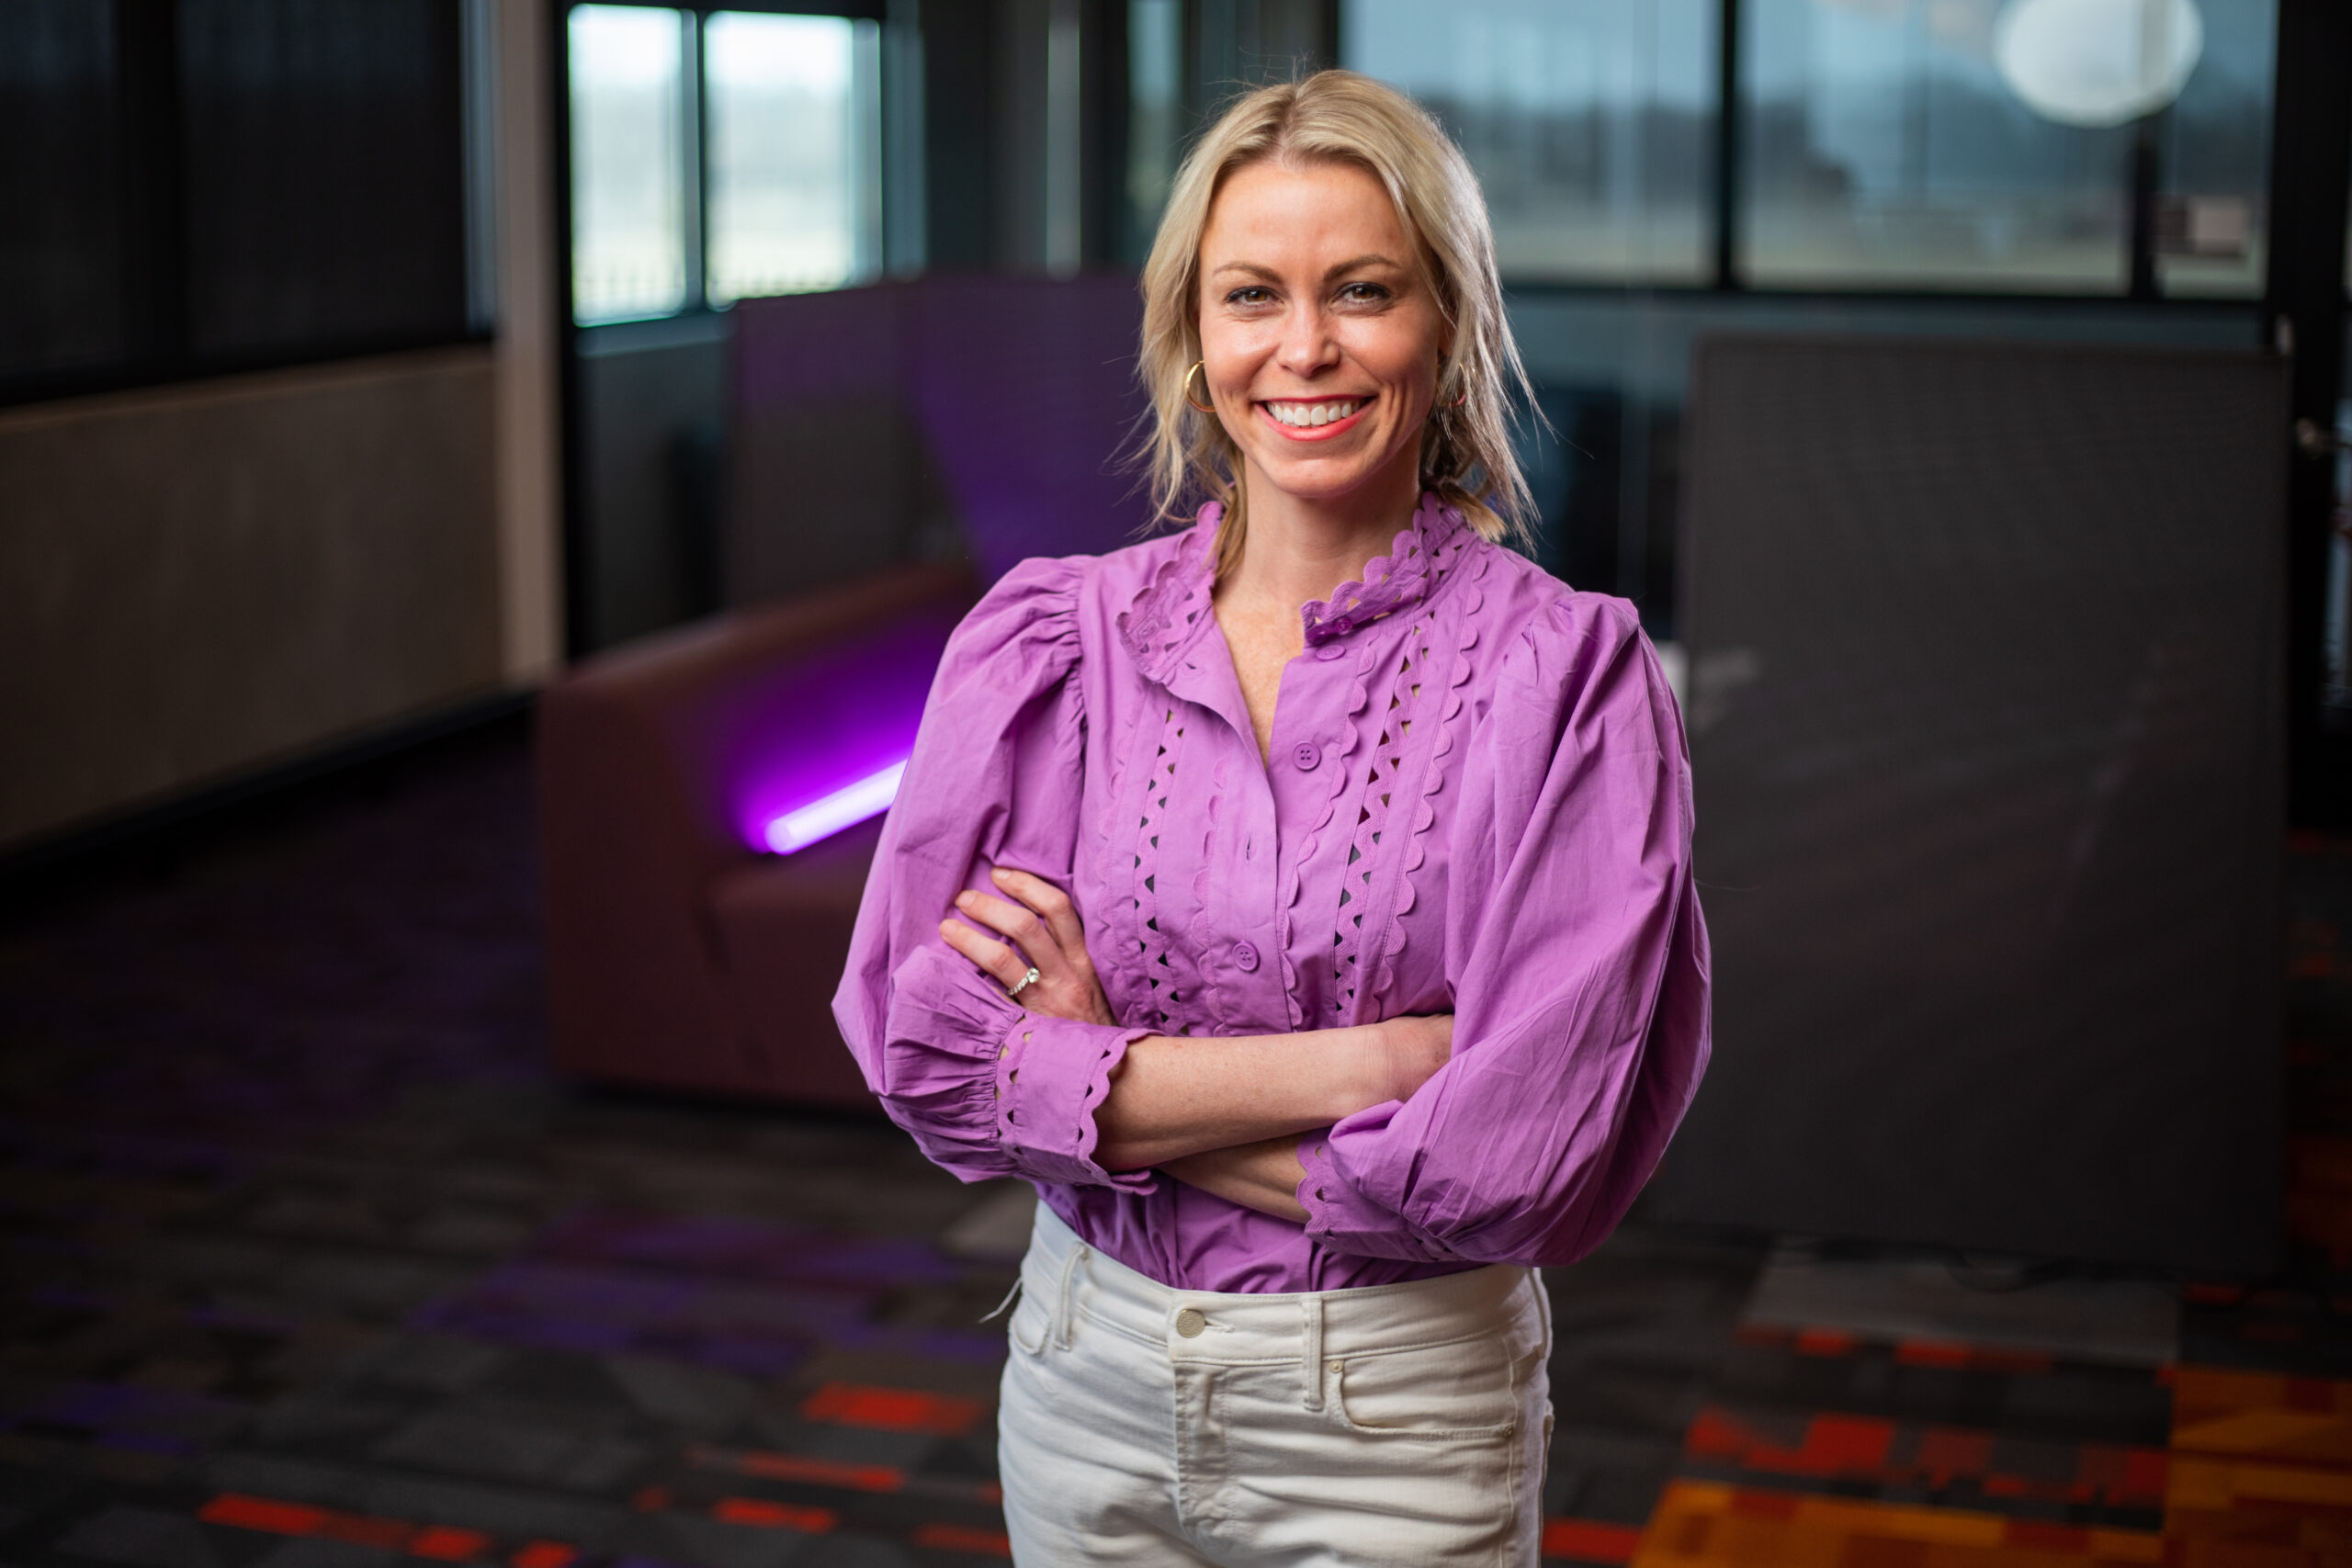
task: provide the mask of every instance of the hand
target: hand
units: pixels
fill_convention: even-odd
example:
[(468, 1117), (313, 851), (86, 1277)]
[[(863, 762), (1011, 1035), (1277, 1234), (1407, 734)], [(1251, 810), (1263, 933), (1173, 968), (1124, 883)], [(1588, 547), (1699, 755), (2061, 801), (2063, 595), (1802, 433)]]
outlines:
[(1454, 1021), (1452, 1013), (1397, 1017), (1375, 1025), (1381, 1049), (1374, 1055), (1374, 1070), (1383, 1094), (1372, 1103), (1408, 1100), (1450, 1059)]
[[(994, 941), (952, 917), (941, 922), (942, 939), (1010, 991), (1020, 987), (1015, 1001), (1027, 1010), (1047, 1016), (1103, 1024), (1115, 1024), (1086, 947), (1081, 924), (1068, 896), (1050, 883), (1026, 873), (998, 866), (992, 873), (993, 884), (1017, 902), (967, 891), (957, 896), (954, 908), (967, 919), (1012, 939), (1012, 944)], [(1033, 966), (1039, 978), (1023, 987), (1021, 982)]]

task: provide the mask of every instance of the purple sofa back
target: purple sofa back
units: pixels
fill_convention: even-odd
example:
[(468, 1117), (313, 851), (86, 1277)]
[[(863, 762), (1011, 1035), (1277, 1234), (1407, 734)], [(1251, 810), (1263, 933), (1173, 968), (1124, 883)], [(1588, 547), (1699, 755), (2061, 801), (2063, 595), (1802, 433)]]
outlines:
[(1141, 305), (1131, 276), (1104, 275), (1066, 279), (947, 276), (829, 293), (746, 300), (736, 308), (731, 391), (737, 454), (730, 466), (729, 553), (744, 598), (819, 584), (794, 579), (812, 558), (820, 580), (937, 551), (933, 529), (944, 519), (961, 529), (984, 582), (1029, 556), (1102, 552), (1140, 537), (1149, 515), (1137, 472), (1125, 463), (1147, 407), (1133, 378)]

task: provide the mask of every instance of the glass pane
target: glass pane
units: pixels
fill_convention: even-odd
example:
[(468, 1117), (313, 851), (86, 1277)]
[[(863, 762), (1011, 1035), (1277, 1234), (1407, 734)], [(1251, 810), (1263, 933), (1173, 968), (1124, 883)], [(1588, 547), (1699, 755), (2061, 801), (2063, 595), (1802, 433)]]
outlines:
[(2164, 202), (2159, 210), (2159, 276), (2166, 295), (2258, 297), (2264, 283), (2269, 145), (2275, 67), (2276, 0), (2195, 0), (2202, 16), (2202, 54), (2163, 122)]
[(125, 224), (117, 170), (120, 157), (113, 11), (81, 0), (17, 0), (0, 12), (0, 209), (9, 215), (0, 225), (0, 374), (31, 372), (119, 358), (130, 348), (123, 302)]
[(877, 37), (875, 24), (826, 17), (721, 12), (705, 25), (705, 73), (707, 93), (709, 257), (707, 294), (715, 305), (741, 298), (834, 288), (872, 276), (877, 253)]
[(571, 86), (574, 315), (582, 323), (668, 314), (685, 303), (684, 158), (680, 141), (684, 17), (673, 9), (597, 5), (576, 6), (569, 19)]
[(1182, 17), (1181, 0), (1128, 0), (1128, 156), (1126, 190), (1129, 221), (1125, 258), (1137, 267), (1148, 258), (1181, 152)]
[(290, 4), (286, 0), (180, 0), (177, 43), (189, 340), (198, 354), (240, 354), (462, 335), (467, 323), (460, 39), (456, 8), (390, 0)]
[(2001, 0), (1750, 0), (1744, 34), (1747, 147), (1745, 274), (1755, 284), (1807, 287), (1849, 285), (2120, 293), (2128, 281), (2128, 195), (2134, 131), (2130, 124), (2082, 127), (2043, 118), (2009, 87), (1995, 57)]
[(1456, 0), (1441, 7), (1420, 0), (1345, 0), (1341, 34), (1345, 63), (1408, 90), (1447, 125), (1479, 174), (1492, 217), (1502, 271), (1511, 280), (1699, 281), (1709, 274), (1718, 0)]

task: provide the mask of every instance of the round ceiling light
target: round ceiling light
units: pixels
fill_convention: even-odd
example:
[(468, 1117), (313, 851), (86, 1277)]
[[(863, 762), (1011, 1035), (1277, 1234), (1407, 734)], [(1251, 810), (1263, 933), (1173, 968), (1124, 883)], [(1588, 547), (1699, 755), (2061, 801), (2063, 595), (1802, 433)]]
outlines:
[(2086, 128), (2117, 127), (2162, 108), (2176, 99), (2201, 55), (2204, 39), (2203, 20), (2193, 0), (2013, 0), (1995, 23), (1995, 60), (2007, 85), (2033, 112), (2059, 123)]

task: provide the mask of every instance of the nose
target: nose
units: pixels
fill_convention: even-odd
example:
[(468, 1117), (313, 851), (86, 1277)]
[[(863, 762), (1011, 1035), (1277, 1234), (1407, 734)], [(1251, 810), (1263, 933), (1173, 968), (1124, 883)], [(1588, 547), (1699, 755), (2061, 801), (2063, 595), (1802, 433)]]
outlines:
[(1338, 348), (1327, 313), (1317, 301), (1302, 299), (1287, 315), (1277, 357), (1282, 369), (1290, 374), (1305, 378), (1329, 367), (1338, 358)]

